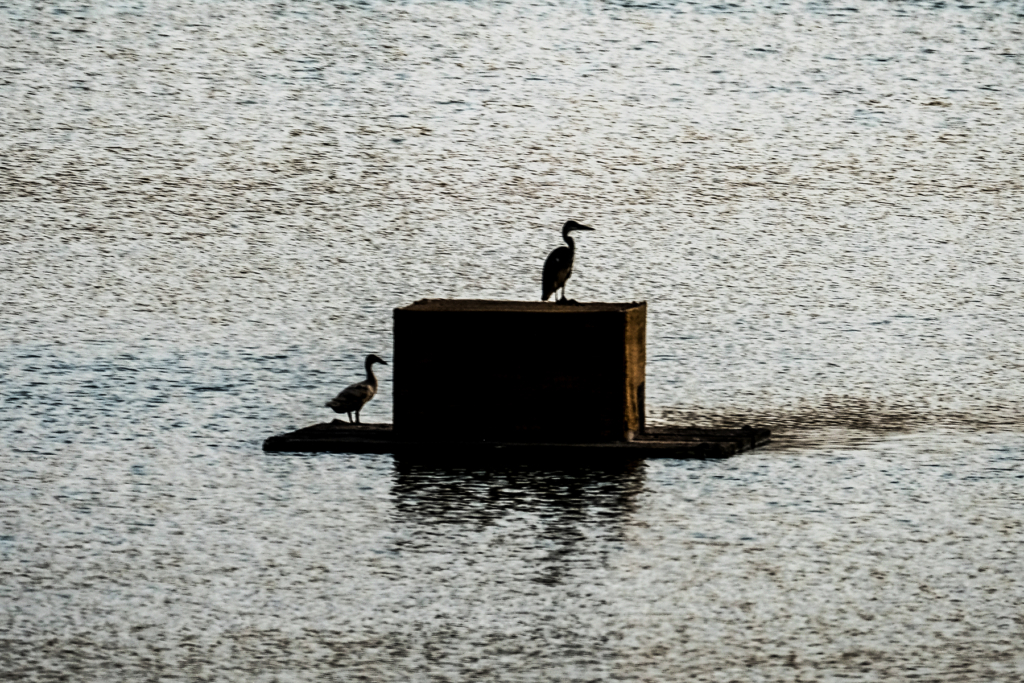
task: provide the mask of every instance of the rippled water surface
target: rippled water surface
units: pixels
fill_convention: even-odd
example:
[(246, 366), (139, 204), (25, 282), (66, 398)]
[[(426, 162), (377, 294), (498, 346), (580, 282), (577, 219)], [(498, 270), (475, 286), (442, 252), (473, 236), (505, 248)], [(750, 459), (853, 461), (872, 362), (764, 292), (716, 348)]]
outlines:
[[(1024, 360), (1024, 200), (1024, 13), (1012, 2), (481, 2), (258, 2), (36, 3), (0, 0), (0, 678), (13, 680), (472, 681), (1024, 680)], [(647, 390), (649, 421), (719, 425), (754, 423), (776, 430), (774, 445), (724, 461), (656, 461), (596, 470), (449, 469), (397, 463), (389, 456), (267, 456), (259, 448), (265, 436), (333, 417), (322, 403), (360, 375), (365, 353), (391, 354), (391, 309), (424, 297), (538, 299), (541, 263), (570, 216), (597, 229), (580, 237), (571, 298), (649, 302)], [(390, 421), (390, 373), (384, 367), (380, 395), (363, 413), (368, 421)], [(450, 370), (472, 392), (472, 369)]]

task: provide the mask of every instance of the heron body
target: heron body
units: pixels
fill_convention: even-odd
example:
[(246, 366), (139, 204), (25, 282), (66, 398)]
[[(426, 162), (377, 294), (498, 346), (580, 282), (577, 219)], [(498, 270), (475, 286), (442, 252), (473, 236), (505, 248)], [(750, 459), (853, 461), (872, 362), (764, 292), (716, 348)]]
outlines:
[(551, 252), (545, 261), (542, 274), (542, 300), (547, 301), (551, 295), (561, 289), (563, 294), (556, 302), (561, 303), (568, 303), (564, 289), (566, 282), (572, 273), (575, 250), (575, 242), (568, 234), (575, 230), (594, 230), (588, 227), (571, 220), (565, 223), (562, 230), (562, 236), (567, 245), (558, 248)]
[(373, 354), (366, 356), (365, 367), (367, 376), (365, 380), (348, 386), (333, 399), (324, 405), (335, 412), (348, 414), (349, 422), (353, 423), (352, 412), (356, 413), (354, 423), (360, 424), (360, 412), (363, 406), (377, 394), (378, 381), (373, 372), (372, 367), (374, 363), (387, 364), (384, 360)]

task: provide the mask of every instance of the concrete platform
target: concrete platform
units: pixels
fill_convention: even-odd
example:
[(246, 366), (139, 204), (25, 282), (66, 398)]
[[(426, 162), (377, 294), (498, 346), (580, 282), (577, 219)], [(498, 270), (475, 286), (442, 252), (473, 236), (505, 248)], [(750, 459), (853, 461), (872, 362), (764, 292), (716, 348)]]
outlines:
[(387, 424), (368, 424), (356, 425), (336, 420), (268, 438), (263, 445), (263, 451), (278, 453), (354, 453), (393, 454), (404, 459), (425, 460), (471, 459), (476, 462), (489, 463), (498, 460), (513, 459), (517, 462), (558, 460), (580, 462), (654, 458), (725, 458), (767, 443), (771, 435), (771, 430), (746, 426), (741, 429), (709, 429), (678, 427), (650, 427), (631, 441), (584, 443), (525, 443), (458, 440), (458, 427), (452, 427), (453, 436), (444, 440), (416, 441), (400, 437)]

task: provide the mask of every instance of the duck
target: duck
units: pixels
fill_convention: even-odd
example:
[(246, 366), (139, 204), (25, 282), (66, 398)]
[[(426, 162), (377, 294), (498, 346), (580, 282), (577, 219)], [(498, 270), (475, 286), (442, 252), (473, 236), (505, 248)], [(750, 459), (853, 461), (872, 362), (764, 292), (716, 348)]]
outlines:
[[(388, 363), (374, 354), (369, 354), (365, 360), (366, 379), (361, 382), (355, 383), (347, 387), (325, 405), (337, 413), (348, 413), (349, 423), (360, 424), (360, 411), (377, 393), (378, 381), (371, 367), (376, 363), (387, 365)], [(355, 412), (355, 421), (351, 416)]]

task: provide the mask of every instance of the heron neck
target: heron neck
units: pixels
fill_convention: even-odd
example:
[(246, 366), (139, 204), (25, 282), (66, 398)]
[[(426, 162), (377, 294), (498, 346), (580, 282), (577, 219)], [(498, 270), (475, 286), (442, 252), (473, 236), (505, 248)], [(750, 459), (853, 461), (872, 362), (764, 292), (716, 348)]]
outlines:
[(567, 243), (570, 250), (570, 252), (574, 252), (575, 245), (574, 240), (570, 237), (568, 233), (564, 233), (563, 236), (564, 241)]

